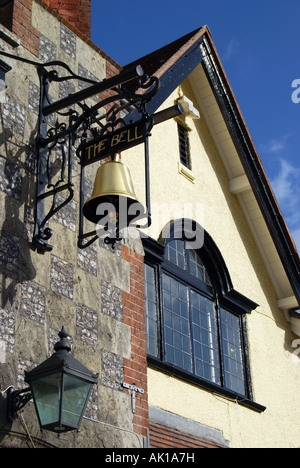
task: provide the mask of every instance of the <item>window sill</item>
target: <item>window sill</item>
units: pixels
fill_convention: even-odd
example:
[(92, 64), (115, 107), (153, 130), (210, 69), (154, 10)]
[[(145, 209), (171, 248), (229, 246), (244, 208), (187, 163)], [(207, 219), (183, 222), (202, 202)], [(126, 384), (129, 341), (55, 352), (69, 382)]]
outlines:
[(186, 167), (180, 162), (178, 164), (178, 170), (179, 174), (183, 175), (184, 177), (192, 183), (194, 183), (195, 177), (192, 171)]
[(238, 395), (231, 391), (224, 389), (213, 383), (200, 378), (183, 370), (181, 370), (169, 364), (161, 362), (160, 360), (149, 355), (147, 359), (149, 367), (179, 379), (196, 386), (204, 390), (217, 394), (221, 397), (232, 400), (232, 401), (259, 413), (265, 412), (266, 407), (255, 402), (245, 397)]
[(21, 45), (21, 41), (16, 35), (11, 32), (6, 28), (2, 25), (0, 25), (0, 38), (15, 48)]

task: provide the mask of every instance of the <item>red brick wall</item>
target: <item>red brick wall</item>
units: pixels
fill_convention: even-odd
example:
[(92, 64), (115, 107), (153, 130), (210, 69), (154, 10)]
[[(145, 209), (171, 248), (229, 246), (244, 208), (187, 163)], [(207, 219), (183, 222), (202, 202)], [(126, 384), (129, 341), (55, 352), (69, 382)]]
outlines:
[[(39, 33), (36, 29), (32, 27), (31, 21), (32, 13), (32, 0), (10, 0), (8, 4), (4, 4), (3, 8), (0, 9), (0, 22), (12, 32), (19, 37), (23, 46), (35, 55), (38, 56), (39, 40)], [(3, 12), (4, 16), (1, 16)]]
[(206, 448), (204, 449), (213, 448), (226, 448), (221, 446), (216, 443), (193, 436), (158, 424), (150, 423), (150, 440), (151, 448), (181, 448), (185, 449), (190, 448)]
[(88, 38), (92, 37), (91, 36), (91, 0), (44, 0), (45, 3), (55, 11), (73, 26), (76, 28)]
[[(106, 63), (106, 78), (108, 79), (120, 73), (120, 68), (116, 68), (118, 67), (107, 60)], [(117, 94), (115, 91), (111, 90), (107, 90), (102, 93), (101, 94), (101, 100), (103, 100), (109, 98), (109, 97)], [(105, 108), (107, 112), (108, 112), (112, 105), (112, 103), (111, 103), (107, 105), (106, 104)]]
[[(39, 33), (31, 24), (32, 16), (32, 0), (9, 0), (2, 6), (0, 6), (0, 23), (7, 28), (21, 39), (21, 44), (27, 49), (38, 57)], [(44, 0), (45, 4), (58, 14), (87, 38), (90, 39), (91, 33), (91, 0)]]
[[(120, 72), (122, 68), (112, 59), (90, 40), (91, 26), (91, 0), (35, 0), (41, 5), (55, 16), (95, 50), (107, 61), (107, 78)], [(32, 0), (7, 0), (7, 2), (0, 6), (0, 23), (15, 34), (21, 39), (21, 44), (33, 54), (38, 56), (39, 39), (39, 32), (32, 25)], [(112, 95), (113, 91), (107, 91), (107, 96)], [(103, 99), (106, 97), (104, 94)]]
[(126, 260), (130, 263), (130, 293), (123, 292), (123, 322), (131, 327), (131, 359), (124, 359), (124, 381), (129, 384), (134, 384), (145, 391), (144, 395), (136, 393), (136, 412), (134, 416), (134, 431), (138, 434), (146, 437), (149, 426), (147, 383), (147, 359), (146, 336), (145, 310), (144, 275), (144, 256), (134, 252), (124, 245), (122, 245), (122, 258)]

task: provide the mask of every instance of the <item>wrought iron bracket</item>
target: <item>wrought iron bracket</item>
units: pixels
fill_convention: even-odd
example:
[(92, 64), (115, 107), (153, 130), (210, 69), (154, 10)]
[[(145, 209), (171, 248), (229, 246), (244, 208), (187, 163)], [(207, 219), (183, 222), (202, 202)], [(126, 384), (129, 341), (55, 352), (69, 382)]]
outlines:
[(22, 390), (18, 390), (13, 387), (9, 387), (7, 395), (7, 407), (6, 412), (7, 420), (12, 423), (17, 417), (17, 412), (23, 408), (32, 398), (31, 388), (27, 388)]
[[(75, 155), (81, 167), (78, 247), (83, 250), (98, 239), (96, 231), (84, 233), (84, 220), (82, 212), (85, 188), (85, 172), (81, 157), (81, 147), (96, 136), (108, 135), (125, 125), (122, 114), (128, 114), (130, 108), (135, 107), (148, 122), (152, 121), (146, 110), (146, 104), (157, 91), (158, 87), (158, 79), (146, 76), (140, 66), (125, 71), (114, 77), (92, 85), (57, 102), (50, 103), (49, 90), (51, 81), (79, 80), (83, 79), (68, 70), (70, 74), (66, 77), (60, 77), (57, 72), (46, 68), (48, 64), (38, 68), (40, 83), (39, 125), (39, 134), (37, 138), (37, 179), (35, 221), (35, 225), (33, 237), (33, 247), (40, 253), (50, 252), (54, 247), (47, 242), (53, 234), (47, 223), (52, 218), (72, 200), (74, 193), (72, 178), (72, 167)], [(113, 91), (110, 96), (89, 107), (83, 100), (109, 89)], [(137, 80), (135, 88), (149, 91), (141, 94), (126, 90), (125, 84)], [(110, 243), (114, 246), (115, 242), (120, 240), (119, 232), (105, 238), (105, 243)], [(57, 118), (56, 123), (49, 128), (49, 118), (55, 111)], [(71, 106), (79, 106), (79, 111), (75, 111)], [(46, 209), (47, 199), (51, 201)], [(63, 64), (56, 62), (56, 65), (65, 66)]]
[[(35, 218), (35, 224), (32, 243), (35, 249), (40, 253), (51, 251), (53, 247), (47, 242), (52, 235), (52, 231), (47, 225), (48, 221), (60, 210), (68, 203), (72, 200), (74, 193), (72, 179), (72, 135), (69, 131), (66, 135), (61, 135), (67, 128), (71, 128), (73, 122), (76, 117), (76, 113), (72, 110), (66, 113), (69, 125), (65, 123), (58, 124), (58, 119), (54, 126), (48, 130), (48, 125), (47, 120), (43, 113), (43, 107), (49, 101), (49, 87), (51, 80), (51, 75), (43, 68), (39, 68), (40, 88), (39, 127), (39, 133), (36, 141), (37, 147), (36, 195)], [(59, 151), (60, 163), (57, 168), (59, 175), (53, 182), (54, 170), (53, 152), (57, 156)], [(50, 207), (46, 213), (45, 202), (47, 198), (51, 198), (51, 202)], [(58, 194), (63, 192), (67, 193), (66, 197), (58, 201)], [(47, 137), (52, 138), (51, 142), (44, 144)]]
[[(155, 77), (148, 77), (140, 66), (124, 70), (117, 75), (99, 82), (77, 75), (64, 62), (54, 61), (42, 64), (0, 50), (0, 55), (35, 66), (39, 77), (40, 86), (38, 132), (36, 140), (36, 186), (34, 231), (32, 241), (33, 249), (42, 254), (52, 251), (53, 247), (49, 242), (53, 234), (48, 222), (74, 198), (74, 185), (72, 181), (72, 172), (74, 164), (80, 164), (80, 198), (78, 248), (85, 249), (99, 238), (96, 230), (85, 232), (84, 220), (82, 210), (85, 199), (85, 165), (81, 152), (83, 147), (96, 138), (107, 138), (126, 127), (135, 123), (129, 120), (131, 115), (139, 115), (141, 121), (146, 121), (146, 127), (144, 143), (145, 149), (145, 172), (146, 200), (149, 226), (151, 222), (149, 158), (149, 137), (153, 125), (183, 113), (180, 104), (151, 116), (147, 113), (147, 105), (159, 89), (159, 80)], [(67, 82), (74, 80), (83, 83), (82, 89), (55, 102), (51, 102), (51, 83)], [(103, 242), (113, 245), (122, 238), (119, 232), (114, 232), (105, 238)], [(98, 95), (98, 102), (88, 105), (85, 100)], [(109, 96), (101, 99), (106, 90), (110, 90)], [(101, 161), (103, 157), (98, 157), (96, 161)]]

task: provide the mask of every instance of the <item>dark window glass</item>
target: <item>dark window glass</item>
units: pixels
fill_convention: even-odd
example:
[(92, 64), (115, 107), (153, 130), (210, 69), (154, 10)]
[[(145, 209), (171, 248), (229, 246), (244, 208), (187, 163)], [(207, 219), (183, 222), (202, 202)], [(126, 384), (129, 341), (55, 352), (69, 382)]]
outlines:
[(195, 251), (191, 249), (187, 249), (187, 255), (189, 267), (189, 272), (194, 276), (201, 280), (206, 284), (209, 286), (212, 286), (209, 276), (205, 267), (202, 261)]
[(166, 251), (165, 256), (167, 260), (168, 260), (180, 268), (184, 270), (186, 270), (187, 265), (186, 264), (185, 245), (182, 241), (178, 240), (174, 240), (174, 241), (169, 242), (166, 247)]
[(190, 372), (192, 370), (191, 343), (191, 338), (188, 307), (188, 288), (172, 278), (164, 274), (162, 277), (163, 316), (164, 330), (164, 343), (165, 359), (166, 361)]
[(146, 299), (145, 303), (146, 309), (147, 339), (147, 352), (152, 355), (158, 357), (158, 318), (157, 309), (156, 290), (155, 269), (149, 265), (145, 264), (145, 295)]
[(190, 150), (189, 137), (189, 133), (187, 129), (183, 126), (179, 124), (178, 125), (179, 146), (180, 160), (180, 162), (189, 169), (191, 168), (190, 161)]
[(243, 364), (243, 356), (240, 328), (241, 330), (240, 321), (240, 317), (237, 317), (222, 308), (220, 309), (221, 337), (222, 349), (224, 368), (224, 379), (225, 387), (243, 395), (245, 391), (245, 380)]
[(167, 260), (174, 264), (183, 270), (188, 271), (188, 273), (192, 275), (201, 280), (209, 286), (212, 286), (209, 276), (205, 267), (202, 261), (195, 250), (188, 248), (186, 243), (180, 240), (172, 240), (167, 244), (165, 256)]
[(194, 365), (195, 366), (194, 373), (199, 376), (218, 384), (220, 384), (220, 367), (219, 360), (218, 337), (218, 333), (216, 319), (216, 312), (214, 302), (191, 290), (191, 314), (193, 335)]

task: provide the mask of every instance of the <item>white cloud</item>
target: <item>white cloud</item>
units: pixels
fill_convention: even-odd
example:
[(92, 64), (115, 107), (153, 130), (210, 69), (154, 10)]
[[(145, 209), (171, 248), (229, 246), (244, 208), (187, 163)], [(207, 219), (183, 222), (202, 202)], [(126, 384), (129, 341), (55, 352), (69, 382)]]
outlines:
[(266, 143), (261, 145), (260, 147), (261, 151), (267, 154), (276, 154), (283, 151), (286, 147), (286, 145), (287, 141), (291, 134), (287, 134), (279, 139), (273, 139)]
[(235, 40), (237, 39), (232, 38), (228, 44), (226, 48), (224, 53), (222, 55), (222, 61), (226, 61), (230, 59), (239, 49), (239, 43)]
[[(287, 204), (294, 207), (299, 200), (300, 196), (299, 192), (297, 189), (298, 185), (299, 187), (300, 168), (294, 166), (284, 159), (280, 159), (280, 170), (276, 177), (271, 180), (271, 184), (273, 188), (277, 198), (280, 203)], [(299, 210), (299, 204), (298, 207)]]
[[(272, 171), (273, 175), (270, 178), (270, 182), (288, 227), (291, 233), (299, 252), (300, 252), (300, 193), (299, 189), (300, 171), (300, 166), (298, 163), (294, 163), (283, 157), (288, 151), (288, 141), (292, 135), (291, 133), (287, 133), (279, 138), (275, 138), (264, 144), (260, 144), (260, 152), (265, 154), (265, 159), (268, 158), (269, 172)], [(279, 168), (276, 172), (276, 165)]]
[(280, 159), (280, 169), (278, 174), (271, 180), (271, 184), (287, 224), (295, 241), (298, 251), (300, 251), (300, 194), (299, 189), (300, 167), (296, 167), (284, 159)]
[(294, 230), (292, 230), (291, 234), (293, 238), (297, 248), (299, 255), (300, 253), (300, 228)]

